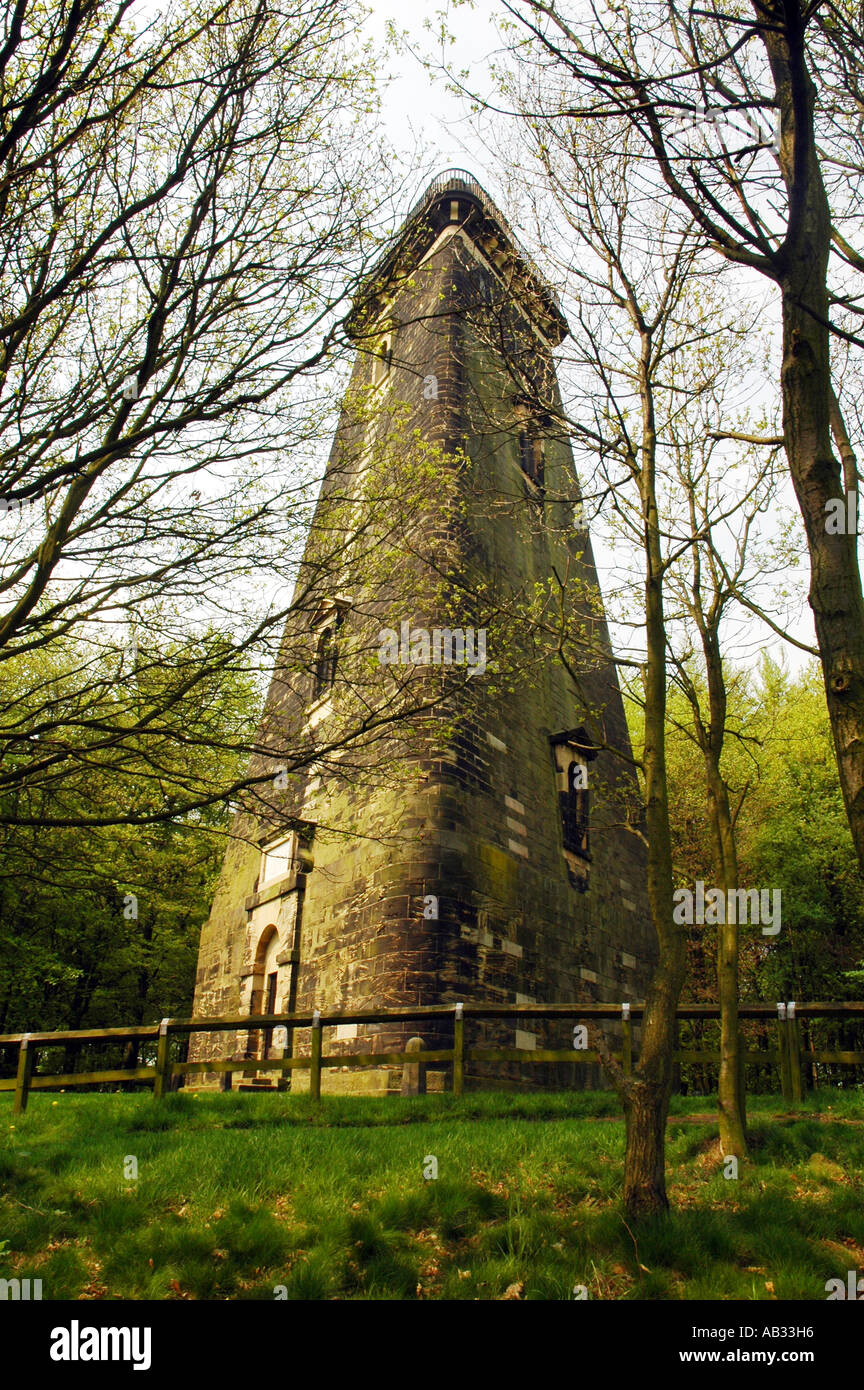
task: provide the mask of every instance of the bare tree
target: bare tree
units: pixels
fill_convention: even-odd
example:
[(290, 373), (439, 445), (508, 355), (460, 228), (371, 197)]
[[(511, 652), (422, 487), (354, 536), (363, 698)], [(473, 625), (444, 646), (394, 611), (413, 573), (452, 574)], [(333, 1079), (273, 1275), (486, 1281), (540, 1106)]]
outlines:
[[(727, 907), (717, 928), (717, 986), (720, 1009), (719, 1129), (722, 1152), (742, 1158), (747, 1154), (745, 1093), (739, 1019), (739, 923), (728, 907), (739, 884), (736, 823), (748, 787), (734, 793), (724, 772), (724, 751), (729, 737), (742, 734), (728, 719), (729, 679), (725, 634), (735, 617), (741, 618), (741, 598), (750, 597), (750, 607), (758, 607), (754, 592), (777, 573), (776, 545), (759, 544), (758, 521), (769, 508), (777, 515), (776, 469), (771, 456), (743, 461), (744, 488), (727, 488), (722, 475), (735, 463), (724, 455), (722, 465), (717, 465), (718, 439), (710, 437), (719, 412), (716, 402), (701, 396), (690, 402), (686, 438), (678, 440), (673, 427), (671, 445), (681, 494), (687, 500), (694, 545), (670, 575), (671, 625), (693, 634), (692, 642), (669, 643), (673, 677), (690, 705), (691, 719), (686, 731), (698, 747), (703, 763), (714, 882), (722, 890)], [(745, 341), (740, 342), (737, 370), (746, 370), (748, 356)]]
[[(660, 189), (716, 254), (767, 279), (779, 292), (783, 347), (779, 386), (783, 409), (783, 442), (805, 530), (811, 565), (811, 601), (841, 784), (859, 862), (864, 866), (864, 608), (854, 532), (826, 529), (829, 504), (856, 488), (852, 453), (831, 378), (831, 340), (862, 346), (860, 274), (864, 259), (854, 244), (859, 231), (862, 158), (860, 61), (864, 46), (857, 13), (847, 4), (811, 5), (802, 0), (754, 0), (736, 10), (712, 4), (696, 9), (673, 0), (643, 0), (621, 7), (590, 3), (578, 17), (557, 0), (503, 0), (502, 7), (518, 35), (512, 49), (517, 68), (534, 67), (544, 79), (532, 117), (552, 116), (581, 129), (627, 125), (643, 158), (634, 173), (647, 201)], [(832, 433), (843, 458), (844, 469), (832, 446)]]
[[(673, 461), (703, 456), (706, 417), (716, 428), (735, 423), (735, 355), (753, 323), (726, 309), (721, 292), (711, 293), (712, 278), (693, 232), (652, 204), (648, 226), (633, 174), (632, 139), (624, 129), (615, 144), (604, 135), (572, 142), (566, 133), (535, 125), (532, 146), (540, 167), (538, 213), (542, 226), (557, 229), (543, 249), (568, 282), (568, 311), (573, 337), (564, 366), (570, 400), (565, 425), (584, 464), (586, 516), (603, 515), (613, 536), (620, 584), (611, 595), (620, 629), (633, 634), (616, 658), (620, 667), (638, 669), (645, 731), (639, 761), (643, 789), (649, 899), (660, 955), (647, 993), (639, 1064), (628, 1077), (609, 1056), (605, 1062), (623, 1101), (627, 1126), (624, 1190), (626, 1207), (634, 1215), (665, 1208), (665, 1126), (673, 1079), (677, 1008), (686, 972), (685, 931), (673, 914), (673, 869), (665, 754), (670, 651), (676, 607), (668, 613), (670, 576), (690, 560), (705, 526)], [(571, 576), (555, 576), (560, 585), (559, 655), (579, 689), (580, 671), (593, 655), (597, 636), (582, 595), (572, 593)], [(726, 501), (718, 511), (729, 518), (742, 505), (740, 497)], [(535, 393), (534, 408), (542, 416), (552, 404)]]
[[(725, 850), (714, 862), (719, 886), (737, 885), (733, 814), (721, 762), (727, 729), (721, 625), (740, 604), (761, 615), (759, 523), (776, 481), (775, 452), (751, 446), (744, 458), (733, 436), (767, 436), (773, 422), (753, 422), (752, 382), (758, 354), (761, 304), (738, 305), (728, 272), (707, 256), (696, 230), (659, 199), (644, 197), (638, 143), (624, 121), (586, 128), (538, 116), (541, 104), (531, 83), (506, 90), (507, 103), (523, 111), (518, 147), (507, 152), (515, 191), (535, 215), (535, 242), (557, 281), (566, 286), (566, 312), (572, 330), (558, 365), (565, 384), (566, 416), (540, 378), (531, 380), (522, 360), (510, 359), (511, 389), (530, 401), (533, 414), (572, 436), (581, 473), (583, 513), (612, 545), (605, 597), (618, 626), (618, 669), (639, 674), (627, 682), (643, 713), (645, 735), (639, 761), (644, 793), (644, 817), (633, 816), (631, 829), (644, 825), (652, 916), (659, 944), (659, 965), (649, 988), (640, 1065), (628, 1078), (609, 1060), (609, 1069), (623, 1097), (628, 1124), (624, 1198), (632, 1213), (665, 1207), (664, 1130), (673, 1073), (675, 1010), (685, 978), (684, 933), (672, 915), (673, 872), (665, 759), (667, 684), (676, 679), (690, 690), (706, 775), (706, 807)], [(598, 658), (598, 603), (580, 589), (578, 563), (549, 581), (557, 589), (559, 628), (552, 631), (542, 600), (529, 615), (562, 660), (578, 690), (583, 672)], [(725, 1017), (721, 1136), (726, 1152), (745, 1153), (737, 1041), (737, 931), (733, 923), (721, 938), (718, 964)], [(704, 710), (703, 688), (694, 670), (694, 635), (711, 699)], [(599, 715), (591, 735), (605, 747)]]
[[(183, 716), (190, 700), (206, 701), (221, 670), (259, 669), (274, 660), (320, 473), (322, 442), (332, 429), (334, 388), (340, 386), (350, 303), (385, 232), (392, 191), (374, 147), (374, 61), (357, 40), (361, 17), (343, 0), (212, 0), (203, 6), (179, 2), (158, 13), (136, 0), (62, 0), (49, 8), (17, 0), (0, 29), (0, 749), (0, 819), (67, 824), (158, 819), (230, 794), (219, 778), (185, 781), (174, 754), (191, 735)], [(62, 789), (87, 764), (123, 777), (125, 765), (150, 766), (155, 794), (146, 806), (117, 797), (88, 813)], [(47, 660), (55, 646), (75, 659)], [(249, 736), (238, 720), (238, 748)]]

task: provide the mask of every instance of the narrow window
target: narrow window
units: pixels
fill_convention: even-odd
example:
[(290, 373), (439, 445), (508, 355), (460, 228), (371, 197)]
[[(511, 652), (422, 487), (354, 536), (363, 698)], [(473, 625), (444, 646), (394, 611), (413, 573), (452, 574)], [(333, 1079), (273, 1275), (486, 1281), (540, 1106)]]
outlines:
[(570, 883), (577, 891), (584, 892), (589, 888), (590, 842), (590, 816), (589, 767), (597, 758), (599, 751), (586, 728), (581, 726), (551, 736), (562, 830), (562, 843)]
[(567, 791), (561, 794), (561, 804), (563, 827), (563, 843), (566, 850), (586, 857), (590, 854), (589, 833), (589, 796), (587, 768), (583, 763), (573, 760), (569, 764), (567, 776)]
[(336, 632), (342, 618), (338, 618), (335, 622), (321, 630), (318, 636), (313, 676), (313, 700), (318, 700), (328, 693), (335, 681), (338, 656), (338, 650)]
[(532, 431), (522, 430), (519, 435), (520, 464), (524, 473), (538, 489), (542, 490), (544, 483), (544, 452), (542, 439)]
[(372, 384), (376, 386), (382, 382), (389, 374), (392, 362), (392, 339), (389, 335), (382, 339), (375, 353), (373, 368)]
[(309, 702), (317, 706), (328, 694), (335, 684), (339, 655), (339, 635), (346, 613), (351, 608), (351, 602), (345, 595), (321, 599), (309, 625), (315, 642), (307, 667)]

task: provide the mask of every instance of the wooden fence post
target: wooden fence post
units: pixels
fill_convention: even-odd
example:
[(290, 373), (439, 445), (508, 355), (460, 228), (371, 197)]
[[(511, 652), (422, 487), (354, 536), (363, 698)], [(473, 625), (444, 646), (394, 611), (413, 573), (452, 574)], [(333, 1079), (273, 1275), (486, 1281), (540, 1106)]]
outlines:
[(625, 1075), (630, 1075), (632, 1071), (632, 1025), (630, 1015), (630, 1003), (626, 1002), (621, 1004), (622, 1020), (622, 1069)]
[(790, 1076), (790, 1090), (793, 1103), (800, 1103), (803, 1097), (801, 1068), (800, 1037), (799, 1023), (796, 1014), (795, 1001), (789, 1001), (786, 1007)]
[(170, 1077), (169, 1029), (170, 1019), (164, 1018), (160, 1021), (157, 1048), (156, 1065), (153, 1090), (153, 1098), (160, 1101), (165, 1095)]
[[(293, 1055), (293, 1035), (289, 1035), (289, 1030), (287, 1026), (283, 1026), (281, 1030), (284, 1036), (283, 1043), (276, 1045), (278, 1049), (277, 1055), (283, 1060)], [(288, 1092), (291, 1084), (290, 1073), (281, 1072), (277, 1075), (276, 1088), (278, 1092)], [(274, 1039), (279, 1031), (278, 1027), (274, 1032)]]
[(455, 1007), (454, 1026), (454, 1033), (453, 1088), (453, 1095), (460, 1098), (463, 1094), (464, 1080), (464, 1028), (463, 1005), (460, 1001)]
[(315, 1102), (320, 1101), (321, 1095), (321, 1081), (322, 1031), (320, 1012), (316, 1009), (313, 1014), (313, 1019), (311, 1027), (310, 1095)]
[(782, 1098), (789, 1103), (792, 1099), (791, 1088), (791, 1073), (789, 1063), (789, 1053), (787, 1043), (786, 1003), (779, 1001), (777, 1005), (778, 1017), (777, 1029), (778, 1033), (778, 1047)]
[(30, 1033), (23, 1035), (19, 1048), (19, 1054), (12, 1114), (17, 1115), (26, 1111), (34, 1062), (34, 1051), (30, 1041)]

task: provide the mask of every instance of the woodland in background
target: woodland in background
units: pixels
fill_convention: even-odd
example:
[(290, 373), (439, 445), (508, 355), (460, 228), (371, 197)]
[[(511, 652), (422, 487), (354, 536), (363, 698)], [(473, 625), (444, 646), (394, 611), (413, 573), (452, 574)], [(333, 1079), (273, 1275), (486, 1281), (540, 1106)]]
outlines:
[[(864, 891), (837, 777), (820, 671), (813, 661), (794, 677), (766, 657), (756, 674), (738, 669), (730, 675), (729, 727), (739, 733), (728, 740), (724, 766), (735, 813), (741, 887), (772, 887), (782, 891), (782, 925), (778, 936), (763, 937), (759, 926), (740, 929), (740, 1002), (845, 1000), (860, 998), (864, 981)], [(675, 887), (691, 887), (696, 880), (711, 884), (711, 851), (700, 752), (685, 731), (688, 725), (685, 697), (671, 694), (667, 738)], [(695, 925), (687, 928), (688, 971), (681, 1001), (717, 1001), (717, 927)], [(804, 1057), (809, 1049), (856, 1048), (862, 1045), (857, 1024), (842, 1020), (802, 1021)], [(680, 1090), (705, 1094), (717, 1090), (717, 1067), (691, 1063), (680, 1070)], [(680, 1024), (681, 1047), (717, 1048), (719, 1029), (715, 1022), (689, 1021)], [(859, 1069), (810, 1065), (804, 1062), (804, 1084), (855, 1085)], [(773, 1028), (741, 1023), (746, 1047), (774, 1046)], [(748, 1068), (748, 1091), (777, 1091), (776, 1071)]]
[[(739, 854), (723, 761), (731, 654), (719, 635), (723, 608), (741, 590), (711, 538), (713, 488), (699, 489), (687, 455), (699, 456), (699, 442), (676, 439), (675, 427), (705, 388), (675, 373), (688, 356), (680, 309), (689, 319), (709, 262), (771, 291), (781, 347), (768, 416), (782, 416), (782, 433), (712, 422), (706, 435), (783, 451), (806, 540), (811, 610), (845, 811), (860, 865), (864, 865), (864, 613), (856, 526), (828, 526), (831, 508), (857, 502), (859, 475), (849, 348), (860, 348), (860, 193), (861, 161), (860, 6), (766, 1), (696, 8), (668, 0), (643, 0), (610, 7), (541, 0), (504, 1), (510, 70), (498, 62), (499, 90), (492, 101), (472, 90), (475, 109), (509, 112), (529, 147), (544, 192), (571, 215), (574, 242), (602, 263), (594, 285), (630, 320), (629, 405), (620, 397), (620, 363), (578, 308), (583, 347), (608, 406), (594, 442), (601, 458), (623, 464), (641, 542), (644, 648), (640, 660), (644, 731), (639, 773), (643, 778), (648, 890), (659, 955), (646, 996), (639, 1062), (627, 1075), (609, 1056), (604, 1061), (623, 1102), (627, 1132), (623, 1202), (633, 1218), (667, 1210), (665, 1132), (675, 1072), (676, 1010), (688, 976), (686, 932), (674, 913), (674, 816), (668, 762), (669, 688), (674, 679), (688, 698), (701, 751), (712, 833), (712, 877), (724, 893), (740, 888)], [(747, 1146), (738, 1021), (740, 933), (727, 921), (717, 942), (722, 1021), (718, 1114), (722, 1153), (744, 1158)], [(696, 683), (668, 642), (675, 559), (690, 551), (693, 603), (686, 602), (704, 662), (707, 706), (696, 697)], [(683, 463), (689, 535), (670, 534), (662, 490), (664, 464), (676, 455)], [(584, 283), (582, 256), (569, 251), (570, 278)], [(706, 345), (709, 329), (699, 316), (688, 341)], [(463, 91), (465, 77), (445, 65), (450, 81)], [(721, 415), (727, 398), (722, 390), (714, 396)]]
[[(741, 1001), (853, 999), (861, 995), (864, 955), (864, 894), (837, 780), (819, 673), (813, 662), (794, 678), (766, 658), (757, 674), (738, 672), (730, 683), (730, 725), (743, 733), (730, 742), (724, 770), (738, 804), (737, 828), (741, 887), (771, 886), (782, 890), (782, 929), (776, 937), (763, 938), (758, 927), (741, 929)], [(711, 864), (698, 750), (673, 724), (669, 731), (669, 767), (676, 887), (711, 881)], [(716, 928), (690, 928), (688, 981), (684, 998), (715, 1000)], [(680, 713), (675, 696), (670, 701), (671, 721)]]
[[(114, 824), (87, 828), (4, 824), (0, 830), (0, 1031), (61, 1030), (147, 1022), (191, 1012), (198, 940), (222, 861), (231, 813), (222, 802), (147, 825)], [(245, 755), (239, 750), (254, 729), (260, 701), (251, 678), (220, 672), (189, 696), (180, 712), (188, 736), (182, 746), (165, 738), (161, 755), (190, 775), (235, 780), (244, 770)], [(100, 674), (79, 648), (68, 642), (61, 656), (56, 647), (40, 654), (41, 682), (32, 669), (28, 677), (63, 701), (68, 720), (83, 706), (93, 721), (113, 719), (134, 690), (136, 715), (143, 720), (159, 706), (165, 674), (156, 652), (140, 648), (137, 665), (117, 684), (116, 658), (103, 655), (101, 708), (92, 698)], [(130, 756), (122, 782), (99, 765), (80, 759), (74, 786), (64, 777), (64, 797), (84, 817), (95, 807), (119, 808), (132, 803), (141, 814), (161, 805), (165, 788), (160, 768), (153, 772), (150, 741), (141, 740), (138, 758)], [(2, 808), (13, 816), (21, 789), (0, 792)], [(35, 818), (52, 792), (32, 793), (27, 813)], [(182, 663), (182, 651), (159, 652), (169, 670)]]

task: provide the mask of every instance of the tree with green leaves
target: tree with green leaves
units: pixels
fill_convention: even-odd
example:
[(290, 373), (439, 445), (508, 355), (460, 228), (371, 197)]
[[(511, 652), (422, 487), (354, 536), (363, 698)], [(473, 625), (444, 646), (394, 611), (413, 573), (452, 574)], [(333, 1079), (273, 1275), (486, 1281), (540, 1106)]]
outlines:
[[(726, 674), (728, 695), (727, 722), (734, 736), (725, 741), (722, 767), (733, 808), (737, 858), (742, 882), (772, 883), (782, 892), (782, 931), (770, 940), (746, 932), (740, 943), (741, 1000), (747, 1002), (860, 998), (860, 965), (864, 956), (864, 893), (838, 782), (818, 665), (814, 660), (795, 675), (767, 656), (756, 669), (730, 662)], [(706, 878), (714, 863), (708, 810), (700, 784), (703, 758), (692, 732), (690, 702), (680, 688), (670, 692), (668, 743), (670, 781), (676, 790), (672, 810), (673, 859), (678, 882)], [(690, 988), (693, 998), (717, 1002), (717, 980), (710, 962), (717, 952), (720, 926), (689, 927)], [(802, 1020), (806, 1044), (855, 1049), (861, 1044), (853, 1023)], [(855, 1083), (848, 1067), (819, 1073), (834, 1084)], [(702, 1089), (714, 1086), (695, 1066), (690, 1079)], [(776, 1087), (776, 1074), (768, 1072), (770, 1087)], [(702, 1031), (696, 1031), (696, 1046), (702, 1044)]]
[[(119, 823), (123, 807), (134, 807), (142, 820), (163, 802), (162, 779), (178, 776), (232, 782), (243, 774), (243, 757), (237, 750), (250, 740), (261, 694), (248, 676), (226, 680), (221, 671), (188, 695), (180, 712), (187, 735), (183, 744), (165, 739), (156, 768), (149, 741), (140, 740), (137, 758), (128, 750), (122, 779), (96, 761), (79, 758), (75, 776), (64, 776), (65, 826), (50, 825), (52, 789), (27, 790), (27, 815), (17, 818), (13, 801), (24, 795), (19, 787), (2, 792), (0, 803), (6, 814), (0, 832), (0, 1031), (115, 1026), (119, 1021), (141, 1023), (190, 1010), (200, 928), (205, 918), (227, 838), (228, 814), (224, 806), (214, 805), (143, 824)], [(76, 686), (91, 717), (108, 725), (118, 718), (124, 698), (113, 679), (113, 661), (105, 657), (100, 706), (93, 706), (93, 653), (68, 639), (20, 659), (15, 668), (26, 684), (59, 692), (71, 707)], [(142, 718), (159, 707), (162, 697), (161, 666), (155, 662), (137, 674), (136, 701)], [(84, 835), (75, 823), (76, 811), (84, 821), (96, 807), (116, 812), (115, 822), (93, 827)], [(163, 653), (166, 667), (175, 667), (184, 655), (174, 648)]]

